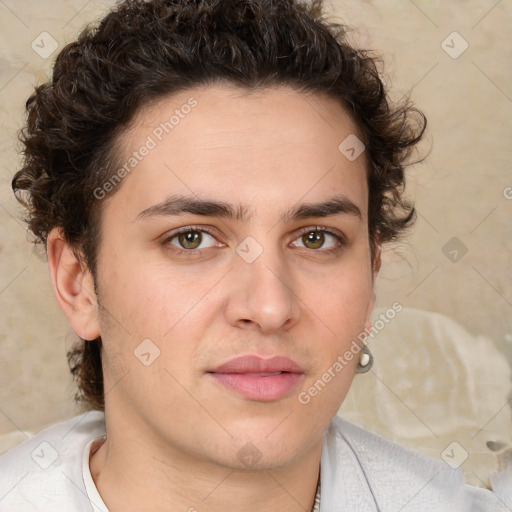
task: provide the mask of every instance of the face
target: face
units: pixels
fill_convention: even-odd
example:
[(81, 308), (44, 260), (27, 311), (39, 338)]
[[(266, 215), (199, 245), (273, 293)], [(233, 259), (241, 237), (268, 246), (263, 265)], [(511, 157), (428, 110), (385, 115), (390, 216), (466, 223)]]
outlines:
[(346, 137), (358, 131), (338, 102), (319, 96), (307, 96), (284, 87), (249, 93), (235, 87), (217, 85), (177, 94), (141, 111), (119, 142), (118, 153), (125, 171), (115, 193), (102, 200), (101, 240), (98, 255), (98, 326), (103, 342), (107, 421), (160, 449), (233, 468), (247, 467), (248, 455), (253, 468), (277, 468), (292, 462), (321, 441), (322, 435), (346, 395), (359, 359), (357, 355), (340, 367), (335, 365), (368, 324), (374, 301), (367, 214), (368, 200), (364, 154), (351, 162), (337, 148)]

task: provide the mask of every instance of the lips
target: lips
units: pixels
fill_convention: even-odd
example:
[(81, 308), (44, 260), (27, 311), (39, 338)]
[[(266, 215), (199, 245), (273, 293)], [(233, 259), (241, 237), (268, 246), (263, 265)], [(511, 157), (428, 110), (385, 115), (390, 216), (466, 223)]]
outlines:
[(256, 401), (273, 401), (284, 397), (297, 387), (304, 377), (304, 371), (301, 366), (285, 356), (276, 356), (266, 359), (259, 356), (249, 355), (251, 356), (240, 356), (227, 361), (208, 373), (213, 379), (234, 394)]
[(296, 363), (287, 357), (279, 356), (275, 356), (269, 359), (265, 359), (259, 356), (240, 356), (226, 362), (212, 371), (215, 373), (251, 373), (255, 374), (260, 373), (275, 373), (279, 372), (300, 373), (304, 373), (303, 369)]

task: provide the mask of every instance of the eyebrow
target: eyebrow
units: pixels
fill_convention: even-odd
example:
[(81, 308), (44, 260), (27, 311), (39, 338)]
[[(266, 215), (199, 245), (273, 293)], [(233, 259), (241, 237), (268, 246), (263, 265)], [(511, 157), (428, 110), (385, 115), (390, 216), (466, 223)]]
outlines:
[[(175, 195), (162, 202), (149, 207), (138, 214), (136, 220), (157, 216), (177, 216), (185, 214), (191, 214), (244, 221), (248, 220), (253, 216), (246, 207), (240, 204), (234, 205), (226, 202), (179, 195)], [(289, 211), (282, 213), (282, 220), (287, 222), (315, 217), (329, 217), (339, 215), (350, 215), (363, 219), (362, 212), (358, 206), (345, 196), (337, 195), (325, 201), (314, 203), (305, 203), (292, 207)]]

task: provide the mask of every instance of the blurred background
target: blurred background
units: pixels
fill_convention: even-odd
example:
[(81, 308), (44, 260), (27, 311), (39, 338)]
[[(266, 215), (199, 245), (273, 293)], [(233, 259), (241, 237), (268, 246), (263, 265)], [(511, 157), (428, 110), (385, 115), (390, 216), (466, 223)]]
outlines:
[[(369, 343), (376, 355), (376, 366), (369, 374), (358, 377), (340, 413), (370, 429), (443, 459), (443, 447), (455, 440), (457, 425), (471, 425), (467, 440), (459, 443), (471, 452), (500, 452), (511, 443), (510, 402), (510, 362), (512, 358), (512, 55), (512, 2), (505, 0), (399, 0), (325, 1), (328, 15), (351, 28), (350, 37), (357, 46), (377, 51), (385, 61), (381, 76), (396, 101), (407, 94), (428, 117), (428, 131), (419, 151), (428, 158), (408, 170), (407, 193), (415, 201), (419, 217), (414, 230), (405, 241), (387, 247), (377, 286), (379, 312), (398, 302), (406, 308), (399, 320), (387, 326)], [(10, 443), (78, 411), (73, 402), (74, 389), (64, 355), (75, 339), (54, 301), (43, 252), (32, 247), (9, 184), (19, 164), (17, 133), (24, 121), (24, 103), (36, 85), (46, 79), (57, 53), (86, 24), (98, 19), (114, 3), (106, 0), (0, 0), (0, 379), (0, 431)], [(460, 365), (444, 367), (447, 357), (459, 358)], [(456, 407), (461, 401), (471, 403), (466, 411)], [(487, 459), (485, 470), (493, 468), (495, 460)], [(450, 418), (451, 426), (441, 425), (441, 419)], [(483, 484), (486, 477), (478, 477), (472, 483)], [(370, 395), (379, 387), (379, 400)], [(488, 434), (484, 440), (478, 437), (483, 430)], [(482, 468), (483, 459), (474, 458)], [(425, 407), (425, 400), (436, 408)]]

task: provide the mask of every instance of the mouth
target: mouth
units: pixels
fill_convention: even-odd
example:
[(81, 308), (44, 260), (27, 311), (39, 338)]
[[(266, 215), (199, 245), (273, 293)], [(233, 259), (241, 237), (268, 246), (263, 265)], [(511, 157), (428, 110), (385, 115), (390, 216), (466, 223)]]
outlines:
[(250, 355), (237, 357), (228, 361), (211, 371), (207, 372), (212, 378), (226, 389), (235, 395), (242, 396), (250, 400), (266, 402), (278, 400), (290, 394), (300, 383), (304, 377), (304, 370), (296, 363), (290, 359), (282, 356), (275, 356), (268, 359), (258, 356)]

